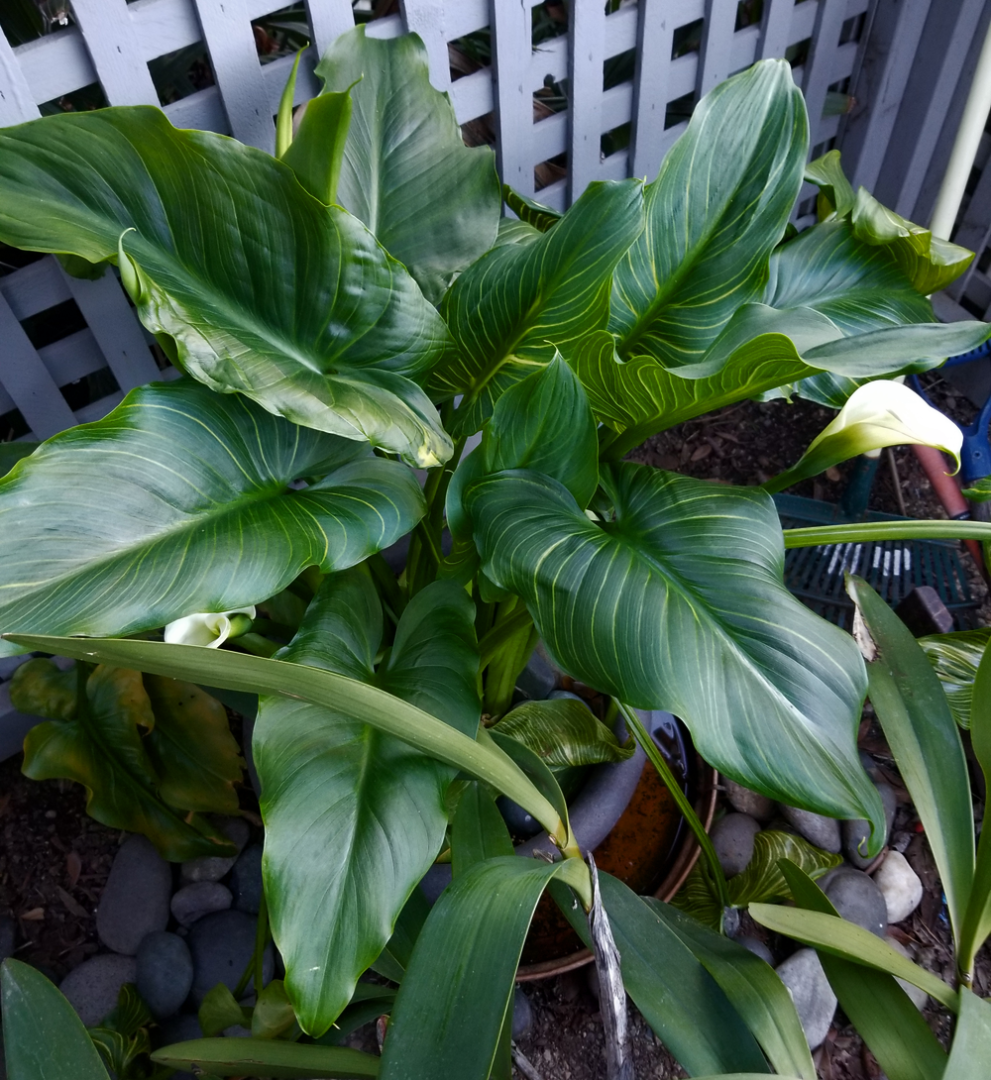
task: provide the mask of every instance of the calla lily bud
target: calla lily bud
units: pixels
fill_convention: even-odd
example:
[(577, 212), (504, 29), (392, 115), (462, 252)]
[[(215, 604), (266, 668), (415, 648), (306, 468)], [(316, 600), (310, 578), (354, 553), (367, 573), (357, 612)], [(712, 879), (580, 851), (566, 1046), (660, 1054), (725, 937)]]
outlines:
[(191, 614), (167, 624), (164, 631), (164, 640), (168, 643), (174, 643), (216, 648), (230, 638), (247, 632), (256, 613), (255, 607), (251, 606), (220, 613), (199, 613)]
[(836, 417), (819, 435), (796, 465), (764, 485), (765, 489), (773, 493), (809, 477), (819, 474), (831, 466), (862, 454), (889, 446), (915, 444), (932, 446), (952, 455), (959, 469), (963, 436), (958, 426), (943, 414), (929, 405), (915, 392), (901, 383), (888, 380), (876, 380), (861, 386), (854, 392)]

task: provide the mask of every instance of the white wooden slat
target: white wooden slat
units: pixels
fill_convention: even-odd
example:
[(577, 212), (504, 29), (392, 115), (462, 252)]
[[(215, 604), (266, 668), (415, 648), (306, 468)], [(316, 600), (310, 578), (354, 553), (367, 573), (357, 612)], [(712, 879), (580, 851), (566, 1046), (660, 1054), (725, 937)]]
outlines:
[(2, 32), (0, 32), (0, 126), (10, 126), (36, 118), (40, 113), (27, 80), (23, 73), (18, 59)]
[(790, 42), (792, 15), (795, 7), (794, 0), (764, 0), (763, 11), (755, 53), (755, 59), (782, 58)]
[(913, 66), (916, 73), (906, 85), (889, 153), (892, 160), (885, 162), (884, 172), (890, 175), (881, 192), (887, 205), (906, 217), (912, 216), (926, 175), (926, 171), (950, 111), (954, 94), (961, 81), (961, 59), (966, 55), (968, 47), (976, 38), (984, 4), (983, 0), (963, 0), (953, 20), (945, 19), (946, 8), (931, 9)]
[(419, 34), (427, 50), (431, 82), (436, 89), (446, 92), (450, 90), (451, 84), (447, 42), (448, 37), (446, 13), (448, 9), (443, 0), (399, 0), (401, 13), (404, 19), (407, 30)]
[(458, 123), (463, 124), (480, 116), (485, 115), (493, 110), (493, 83), (491, 69), (485, 68), (463, 77), (452, 84), (451, 97)]
[(707, 0), (704, 19), (699, 76), (697, 89), (699, 97), (707, 93), (730, 75), (733, 66), (732, 62), (733, 42), (737, 5), (737, 0)]
[[(604, 48), (604, 56), (606, 60), (637, 47), (638, 7), (629, 7), (610, 14), (606, 21)], [(641, 7), (648, 0), (641, 0)]]
[(106, 97), (111, 105), (160, 104), (147, 64), (140, 54), (137, 36), (126, 0), (73, 0), (74, 17), (81, 29)]
[(605, 158), (601, 164), (597, 180), (621, 180), (626, 178), (630, 175), (629, 168), (629, 151), (623, 150)]
[(192, 128), (230, 135), (230, 127), (217, 86), (211, 86), (165, 106), (163, 110), (173, 125), (178, 128)]
[(601, 153), (601, 119), (605, 28), (606, 18), (604, 5), (598, 0), (572, 0), (569, 10), (570, 24), (568, 37), (570, 58), (568, 175), (567, 202), (572, 204), (598, 175)]
[(5, 300), (0, 298), (0, 381), (36, 437), (42, 440), (74, 424), (73, 415), (50, 374)]
[(793, 9), (788, 45), (797, 44), (812, 37), (819, 12), (820, 0), (806, 0)]
[(914, 57), (930, 7), (930, 0), (918, 0), (913, 4), (904, 4), (896, 0), (878, 0), (864, 49), (863, 59), (858, 76), (850, 91), (859, 103), (844, 125), (842, 153), (845, 167), (855, 186), (862, 185), (874, 192), (897, 117), (898, 107), (911, 74), (910, 58)]
[(132, 21), (140, 55), (146, 61), (168, 54), (202, 41), (202, 31), (192, 0), (135, 0), (128, 8)]
[(457, 0), (453, 4), (448, 1), (445, 16), (447, 40), (452, 41), (484, 28), (488, 26), (490, 16), (488, 0)]
[(20, 46), (14, 52), (35, 101), (40, 104), (53, 100), (82, 87), (98, 82), (97, 74), (81, 33), (77, 27), (69, 27)]
[(121, 389), (127, 391), (158, 377), (158, 368), (150, 352), (139, 323), (115, 274), (109, 270), (98, 281), (73, 278), (63, 272), (67, 285), (98, 344)]
[(234, 137), (273, 154), (275, 138), (274, 123), (267, 89), (262, 80), (261, 66), (256, 47), (246, 0), (196, 0), (197, 10), (218, 88)]
[(674, 25), (658, 0), (643, 0), (638, 23), (637, 58), (633, 88), (631, 144), (632, 150), (632, 175), (651, 180), (657, 175), (662, 159), (661, 147), (663, 138), (667, 103), (672, 97), (669, 91), (672, 69), (671, 55)]
[(567, 206), (567, 182), (562, 179), (542, 189), (536, 193), (536, 199), (543, 204), (560, 212), (564, 212)]
[(354, 21), (350, 0), (306, 0), (306, 7), (309, 21), (313, 36), (313, 45), (318, 57), (322, 55), (339, 35), (352, 28)]
[(1, 380), (0, 383), (0, 416), (12, 410), (16, 407), (13, 401), (4, 389)]
[(38, 353), (56, 385), (62, 387), (107, 367), (106, 360), (91, 330), (86, 328), (39, 349)]
[(558, 82), (568, 77), (569, 69), (569, 46), (567, 36), (561, 36), (540, 43), (532, 52), (528, 82), (530, 87), (534, 91), (543, 87), (548, 76)]
[(567, 112), (561, 112), (548, 117), (534, 124), (532, 128), (531, 165), (534, 166), (566, 152), (568, 148), (569, 116)]
[(72, 298), (65, 283), (56, 259), (52, 256), (47, 256), (0, 278), (0, 292), (18, 320), (22, 321), (39, 312)]
[(493, 92), (497, 139), (497, 158), (500, 177), (523, 195), (534, 195), (533, 159), (531, 153), (533, 130), (533, 102), (529, 76), (531, 60), (531, 13), (529, 8), (515, 3), (507, 5), (497, 0), (491, 0), (492, 51), (493, 57)]
[(366, 25), (366, 33), (368, 37), (380, 39), (389, 39), (400, 36), (405, 32), (404, 22), (399, 15), (392, 15), (387, 17), (374, 20)]
[(835, 80), (833, 63), (838, 45), (842, 26), (846, 18), (846, 0), (819, 0), (808, 58), (806, 62), (802, 88), (809, 116), (811, 153), (824, 141), (822, 119), (822, 114), (828, 88)]

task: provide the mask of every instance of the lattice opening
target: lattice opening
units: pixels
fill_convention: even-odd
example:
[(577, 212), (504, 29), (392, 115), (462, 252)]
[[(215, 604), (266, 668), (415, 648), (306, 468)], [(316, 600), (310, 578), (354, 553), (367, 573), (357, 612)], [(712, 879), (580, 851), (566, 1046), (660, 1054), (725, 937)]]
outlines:
[(1, 278), (45, 257), (43, 253), (23, 251), (0, 243), (0, 278)]
[(87, 323), (75, 301), (70, 299), (54, 306), (43, 310), (22, 320), (21, 324), (30, 342), (36, 349), (40, 349), (86, 328)]
[(835, 148), (836, 140), (834, 136), (814, 146), (811, 155), (811, 160), (817, 159)]
[(110, 104), (100, 84), (96, 82), (51, 100), (43, 103), (39, 106), (42, 115), (51, 115), (66, 112), (74, 112), (89, 111), (106, 107)]
[(846, 77), (832, 84), (828, 87), (823, 106), (822, 116), (835, 116), (844, 115), (851, 112), (856, 103), (856, 99), (848, 93), (851, 81), (850, 77)]
[(0, 442), (10, 442), (30, 434), (31, 430), (18, 409), (13, 409), (0, 415)]
[(148, 68), (161, 105), (165, 106), (216, 84), (206, 45), (200, 41), (149, 61)]
[(632, 82), (635, 75), (637, 50), (634, 48), (618, 54), (607, 59), (603, 65), (603, 92), (624, 83)]
[(960, 298), (959, 303), (965, 310), (979, 320), (984, 320), (986, 315), (985, 307), (965, 294)]
[(399, 7), (398, 0), (352, 0), (352, 10), (356, 23), (365, 23), (399, 13)]
[(797, 68), (803, 66), (807, 60), (811, 46), (811, 38), (807, 38), (799, 42), (791, 45), (786, 50), (784, 59), (788, 61), (793, 68)]
[(736, 15), (735, 32), (753, 25), (760, 25), (763, 13), (763, 0), (739, 0)]
[(120, 386), (109, 367), (103, 367), (98, 370), (59, 388), (63, 397), (73, 412), (120, 392)]
[[(803, 218), (816, 213), (817, 201), (817, 196), (813, 195), (799, 203), (797, 217)], [(818, 155), (813, 152), (813, 159)]]
[(59, 17), (69, 18), (68, 13), (59, 12), (54, 19), (47, 9), (51, 6), (47, 3), (39, 5), (29, 0), (21, 0), (15, 3), (3, 2), (0, 6), (0, 27), (9, 44), (14, 47), (36, 40), (59, 26)]
[(842, 24), (839, 41), (840, 46), (850, 43), (860, 42), (866, 23), (866, 12), (848, 19)]
[(566, 4), (559, 0), (544, 0), (536, 5), (531, 9), (531, 45), (533, 50), (537, 51), (541, 44), (568, 33), (568, 10)]
[(978, 259), (976, 265), (976, 269), (982, 273), (986, 274), (991, 266), (991, 247), (985, 247)]
[(607, 158), (628, 149), (630, 144), (632, 125), (630, 120), (601, 135), (600, 145), (602, 157)]
[(308, 44), (312, 37), (304, 4), (300, 2), (288, 5), (252, 21), (255, 43), (260, 63), (264, 65), (291, 53), (296, 53)]
[(693, 91), (675, 100), (668, 102), (666, 106), (664, 128), (667, 130), (690, 119), (695, 105), (695, 95)]
[(671, 60), (700, 51), (705, 19), (701, 18), (676, 28), (673, 34)]
[(568, 167), (568, 153), (564, 152), (535, 166), (534, 171), (534, 189), (538, 192), (566, 178)]
[(489, 27), (485, 27), (448, 43), (448, 48), (450, 75), (452, 82), (491, 66), (492, 59), (491, 40), (491, 31)]

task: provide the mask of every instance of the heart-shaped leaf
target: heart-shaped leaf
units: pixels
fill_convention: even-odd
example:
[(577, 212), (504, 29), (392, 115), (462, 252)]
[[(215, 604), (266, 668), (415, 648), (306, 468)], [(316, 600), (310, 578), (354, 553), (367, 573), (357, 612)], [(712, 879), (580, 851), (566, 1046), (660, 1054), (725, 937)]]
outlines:
[(353, 111), (338, 187), (339, 202), (367, 225), (390, 254), (403, 263), (430, 301), (437, 303), (455, 275), (495, 243), (502, 203), (494, 153), (489, 147), (466, 148), (449, 97), (430, 86), (427, 52), (417, 34), (388, 39), (370, 38), (361, 25), (339, 36), (316, 67), (328, 91), (343, 91), (350, 86)]
[(933, 667), (943, 687), (951, 713), (959, 726), (965, 729), (970, 729), (974, 682), (978, 667), (991, 639), (991, 628), (985, 627), (977, 630), (925, 636), (917, 640)]
[[(350, 1000), (357, 978), (385, 948), (404, 903), (439, 851), (448, 822), (443, 794), (455, 771), (398, 740), (361, 722), (344, 696), (335, 709), (281, 697), (261, 697), (253, 741), (254, 758), (262, 786), (261, 808), (266, 827), (264, 871), (273, 934), (287, 965), (286, 987), (304, 1031), (321, 1036)], [(374, 661), (383, 633), (381, 605), (369, 574), (358, 568), (327, 579), (311, 606), (296, 638), (278, 657), (376, 685), (428, 711), (472, 737), (481, 712), (475, 689), (478, 658), (474, 643), (474, 610), (465, 591), (450, 583), (437, 582), (418, 592), (403, 612), (392, 648), (376, 672)]]
[(359, 221), (338, 207), (323, 205), (301, 187), (289, 167), (266, 154), (210, 132), (174, 129), (160, 110), (143, 106), (54, 115), (0, 132), (0, 240), (25, 249), (73, 253), (93, 262), (119, 260), (122, 277), (146, 328), (172, 338), (180, 362), (189, 373), (217, 391), (245, 393), (273, 412), (302, 425), (386, 447), (425, 467), (449, 458), (452, 446), (429, 399), (418, 385), (450, 346), (444, 325), (402, 266), (387, 254)]
[(838, 817), (863, 817), (875, 822), (874, 849), (879, 847), (883, 818), (879, 796), (858, 762), (855, 739), (866, 680), (853, 639), (815, 615), (784, 588), (781, 529), (770, 497), (753, 490), (726, 488), (628, 463), (606, 469), (601, 479), (615, 511), (607, 521), (591, 522), (561, 485), (531, 472), (507, 472), (471, 484), (465, 498), (485, 572), (498, 584), (523, 597), (550, 653), (569, 674), (636, 707), (669, 709), (685, 721), (703, 758), (748, 787)]
[(634, 754), (634, 746), (621, 747), (613, 732), (592, 714), (587, 706), (569, 698), (522, 703), (510, 711), (491, 731), (516, 739), (536, 754), (550, 767), (578, 766), (625, 760)]
[[(85, 701), (75, 702), (72, 719), (51, 720), (33, 727), (26, 737), (23, 772), (34, 779), (62, 778), (77, 781), (87, 787), (87, 812), (102, 824), (147, 835), (167, 860), (179, 862), (201, 855), (229, 854), (233, 850), (225, 837), (192, 811), (230, 812), (238, 807), (232, 783), (241, 777), (240, 759), (222, 706), (196, 687), (166, 679), (153, 679), (154, 698), (148, 694), (139, 671), (101, 666), (88, 677)], [(49, 660), (33, 660), (19, 667), (12, 682), (12, 700), (19, 709), (44, 698), (46, 686), (64, 678)]]
[[(412, 473), (400, 464), (372, 457), (355, 460), (367, 448), (275, 418), (243, 396), (219, 396), (189, 379), (135, 389), (106, 419), (55, 436), (0, 483), (0, 630), (118, 636), (151, 629), (193, 612), (233, 610), (272, 596), (312, 564), (327, 572), (350, 566), (401, 537), (423, 515), (423, 496)], [(295, 491), (293, 481), (320, 477), (309, 486)], [(3, 641), (0, 656), (21, 651)]]
[(461, 352), (440, 365), (433, 373), (432, 382), (442, 394), (466, 394), (454, 421), (460, 433), (475, 432), (492, 413), (493, 405), (503, 391), (553, 359), (556, 348), (566, 355), (586, 334), (606, 327), (613, 269), (643, 228), (642, 184), (634, 179), (620, 182), (593, 182), (554, 228), (525, 245), (511, 244), (494, 248), (461, 274), (444, 298), (441, 309)]
[(759, 298), (767, 280), (769, 256), (782, 235), (801, 187), (808, 141), (808, 126), (804, 102), (785, 60), (764, 61), (720, 84), (699, 102), (686, 131), (667, 154), (657, 179), (645, 189), (646, 229), (616, 269), (609, 329), (617, 335), (619, 355), (624, 359), (647, 354), (667, 367), (699, 361), (739, 306)]

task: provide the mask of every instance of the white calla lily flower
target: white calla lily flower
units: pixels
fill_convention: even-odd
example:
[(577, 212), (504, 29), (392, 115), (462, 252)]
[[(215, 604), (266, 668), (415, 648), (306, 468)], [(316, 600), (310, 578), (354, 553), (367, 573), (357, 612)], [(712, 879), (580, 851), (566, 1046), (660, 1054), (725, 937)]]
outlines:
[(256, 614), (256, 608), (251, 606), (218, 613), (194, 613), (173, 621), (165, 626), (164, 635), (165, 642), (217, 648), (231, 636), (232, 630), (237, 629), (243, 632)]
[(890, 446), (913, 444), (932, 446), (952, 455), (959, 470), (963, 436), (960, 428), (941, 412), (927, 404), (918, 394), (900, 382), (889, 380), (876, 380), (863, 385), (854, 392), (835, 418), (817, 437), (797, 464), (764, 485), (765, 490), (774, 493), (848, 459)]

